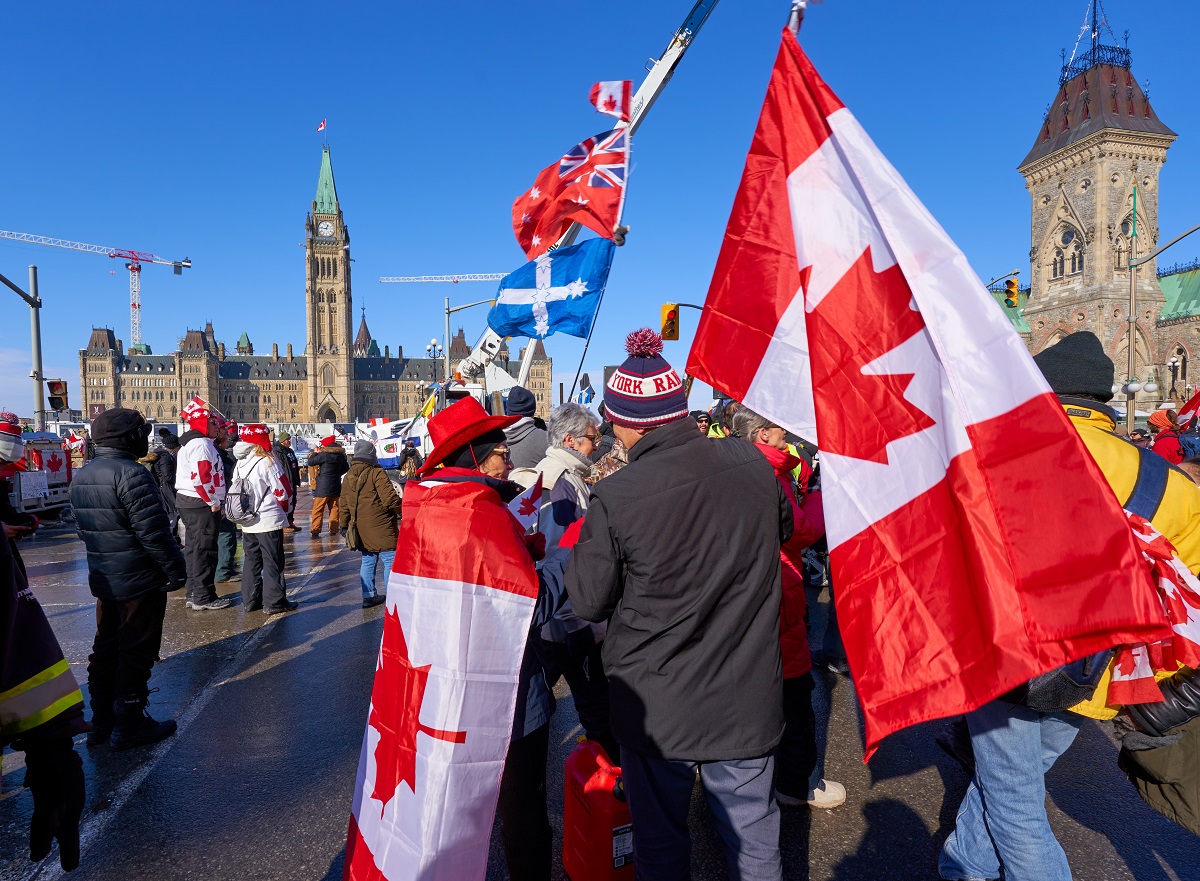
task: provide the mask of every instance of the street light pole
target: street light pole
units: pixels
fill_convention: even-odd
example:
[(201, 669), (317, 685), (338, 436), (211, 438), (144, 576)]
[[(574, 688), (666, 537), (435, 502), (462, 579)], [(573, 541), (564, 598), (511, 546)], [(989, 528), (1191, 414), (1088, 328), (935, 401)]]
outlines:
[(0, 282), (11, 289), (31, 307), (31, 334), (32, 366), (31, 377), (33, 381), (34, 401), (34, 417), (36, 430), (45, 431), (45, 414), (43, 396), (43, 386), (40, 323), (40, 309), (42, 305), (38, 292), (37, 269), (36, 265), (29, 265), (29, 293), (25, 292), (4, 276), (0, 274)]

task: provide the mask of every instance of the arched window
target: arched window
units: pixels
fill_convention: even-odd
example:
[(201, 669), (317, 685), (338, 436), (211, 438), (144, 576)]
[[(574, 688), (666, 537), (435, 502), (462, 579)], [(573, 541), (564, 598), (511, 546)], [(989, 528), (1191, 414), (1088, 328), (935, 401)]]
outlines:
[(1125, 251), (1123, 242), (1119, 241), (1116, 248), (1116, 268), (1119, 269), (1123, 268)]
[(330, 291), (328, 297), (328, 303), (336, 303), (337, 301), (336, 296), (336, 292)]
[(318, 291), (317, 300), (318, 303), (325, 303), (325, 295), (323, 291)]
[(327, 387), (331, 387), (334, 383), (335, 376), (333, 367), (327, 364), (323, 366), (321, 373), (322, 384)]
[(1082, 246), (1079, 242), (1076, 242), (1071, 250), (1070, 267), (1071, 274), (1082, 273), (1084, 266), (1084, 254)]
[(332, 262), (332, 276), (335, 280), (338, 275), (338, 262), (335, 257)]
[(1065, 274), (1065, 257), (1064, 252), (1060, 249), (1056, 249), (1051, 262), (1051, 273), (1053, 279), (1062, 278)]

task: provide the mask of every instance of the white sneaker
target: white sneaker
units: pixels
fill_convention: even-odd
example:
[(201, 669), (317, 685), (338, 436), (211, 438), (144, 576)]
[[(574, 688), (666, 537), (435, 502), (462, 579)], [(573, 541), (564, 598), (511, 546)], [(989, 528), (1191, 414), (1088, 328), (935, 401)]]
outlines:
[(826, 809), (834, 809), (844, 804), (846, 800), (846, 789), (842, 784), (822, 779), (815, 789), (808, 793), (807, 803), (810, 807)]

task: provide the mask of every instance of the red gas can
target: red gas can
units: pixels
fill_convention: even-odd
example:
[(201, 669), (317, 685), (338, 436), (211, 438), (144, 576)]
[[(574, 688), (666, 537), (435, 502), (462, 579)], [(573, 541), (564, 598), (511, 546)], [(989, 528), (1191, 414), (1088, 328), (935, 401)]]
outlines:
[(563, 864), (571, 881), (632, 881), (634, 875), (631, 817), (621, 786), (621, 769), (612, 764), (603, 748), (597, 742), (582, 740), (568, 758), (565, 766)]

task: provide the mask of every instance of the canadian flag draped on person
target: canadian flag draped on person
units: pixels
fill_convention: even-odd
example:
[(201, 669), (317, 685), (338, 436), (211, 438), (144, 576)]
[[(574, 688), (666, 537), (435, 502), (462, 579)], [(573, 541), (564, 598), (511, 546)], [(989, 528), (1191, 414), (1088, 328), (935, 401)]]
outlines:
[(388, 584), (385, 619), (349, 825), (344, 877), (348, 881), (468, 881), (484, 877), (501, 776), (510, 742), (527, 639), (539, 607), (548, 620), (552, 608), (538, 605), (539, 581), (524, 530), (507, 507), (522, 490), (518, 485), (481, 473), (479, 467), (495, 456), (507, 457), (503, 431), (519, 417), (489, 416), (473, 398), (465, 398), (428, 421), (434, 446), (422, 469), (425, 479), (408, 483), (403, 500), (403, 523)]
[(688, 372), (819, 446), (828, 537), (839, 619), (866, 724), (868, 758), (884, 736), (905, 726), (974, 709), (1049, 669), (1116, 645), (1163, 638), (1165, 618), (1121, 508), (1021, 342), (960, 252), (816, 71), (790, 31), (785, 31), (688, 364)]

